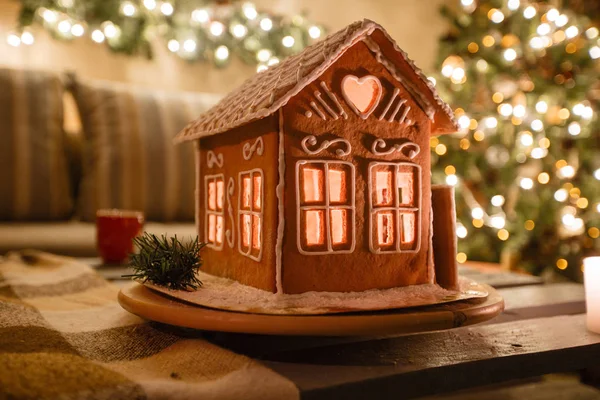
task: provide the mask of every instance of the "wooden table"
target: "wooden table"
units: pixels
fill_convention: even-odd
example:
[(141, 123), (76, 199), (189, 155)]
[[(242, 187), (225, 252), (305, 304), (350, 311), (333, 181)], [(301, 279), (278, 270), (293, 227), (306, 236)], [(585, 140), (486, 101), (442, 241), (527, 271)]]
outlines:
[[(575, 283), (545, 284), (538, 278), (512, 273), (471, 270), (461, 268), (461, 274), (471, 276), (483, 283), (497, 284), (506, 304), (506, 312), (486, 324), (445, 331), (390, 337), (356, 337), (334, 338), (312, 337), (279, 337), (211, 332), (201, 332), (202, 336), (218, 345), (260, 360), (264, 364), (293, 381), (301, 391), (303, 399), (358, 399), (413, 398), (535, 377), (552, 373), (579, 371), (600, 365), (600, 335), (588, 332), (585, 327), (585, 303), (583, 286)], [(528, 398), (527, 391), (538, 394), (538, 398), (570, 398), (564, 393), (571, 393), (579, 398), (600, 398), (600, 391), (577, 383), (571, 383), (567, 392), (564, 381), (546, 387), (548, 397), (539, 397), (544, 392), (537, 382), (530, 390), (519, 385), (520, 394), (516, 398)], [(475, 395), (471, 398), (489, 398), (489, 395)]]

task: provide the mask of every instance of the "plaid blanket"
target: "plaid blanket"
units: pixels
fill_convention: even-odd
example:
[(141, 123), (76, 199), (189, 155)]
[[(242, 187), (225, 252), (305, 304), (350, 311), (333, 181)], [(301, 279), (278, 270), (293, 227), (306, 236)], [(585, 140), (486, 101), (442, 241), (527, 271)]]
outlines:
[(0, 399), (26, 398), (45, 399), (222, 399), (264, 399), (299, 398), (298, 390), (293, 383), (252, 359), (217, 346), (201, 338), (182, 337), (156, 324), (149, 323), (123, 310), (116, 301), (118, 288), (102, 278), (91, 268), (72, 259), (38, 252), (11, 253), (0, 261)]

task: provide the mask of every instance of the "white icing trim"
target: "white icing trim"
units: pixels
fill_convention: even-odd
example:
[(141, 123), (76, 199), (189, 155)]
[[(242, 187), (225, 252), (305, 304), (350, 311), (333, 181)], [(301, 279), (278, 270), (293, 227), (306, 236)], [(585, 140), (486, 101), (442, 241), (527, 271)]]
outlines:
[[(350, 107), (357, 115), (363, 119), (367, 119), (375, 110), (379, 104), (382, 96), (383, 90), (380, 80), (376, 76), (372, 75), (367, 75), (360, 78), (354, 75), (349, 74), (345, 76), (342, 80), (341, 85), (341, 92), (346, 102)], [(378, 91), (376, 99), (374, 105), (370, 109), (365, 112), (361, 112), (356, 106), (353, 101), (349, 98), (344, 89), (344, 85), (347, 80), (354, 80), (357, 84), (361, 84), (368, 79), (376, 80), (375, 81), (378, 87)]]
[(386, 107), (380, 115), (378, 119), (381, 120), (383, 119), (391, 107), (395, 99), (399, 93), (401, 91), (396, 87), (395, 87), (391, 97)]
[[(205, 204), (204, 211), (205, 211), (204, 218), (204, 240), (207, 244), (206, 246), (215, 250), (222, 250), (223, 248), (224, 241), (221, 242), (220, 245), (216, 244), (216, 236), (215, 239), (215, 244), (208, 242), (209, 235), (208, 234), (208, 229), (209, 215), (222, 216), (223, 224), (225, 223), (224, 214), (224, 209), (221, 209), (221, 211), (214, 210), (209, 210), (208, 187), (208, 182), (211, 180), (216, 181), (220, 179), (224, 182), (224, 174), (220, 173), (222, 174), (206, 175), (204, 178), (204, 199)], [(216, 195), (216, 183), (215, 186), (215, 197)], [(224, 198), (222, 203), (223, 205), (225, 200)], [(214, 201), (217, 203), (217, 200)]]
[(207, 165), (209, 168), (213, 168), (215, 164), (216, 165), (220, 168), (222, 168), (224, 163), (223, 158), (223, 154), (221, 153), (216, 154), (211, 150), (210, 149), (207, 153)]
[(317, 114), (321, 119), (326, 120), (326, 117), (324, 113), (319, 109), (314, 101), (312, 101), (311, 100), (310, 105), (312, 108)]
[(331, 140), (325, 140), (314, 150), (310, 150), (307, 145), (313, 146), (317, 146), (317, 138), (313, 135), (307, 135), (301, 142), (301, 146), (305, 153), (309, 155), (315, 155), (327, 149), (331, 146), (337, 143), (342, 143), (347, 146), (347, 150), (339, 149), (335, 151), (338, 156), (346, 156), (350, 154), (352, 149), (350, 142), (346, 140), (341, 138)]
[[(297, 247), (300, 254), (307, 255), (342, 254), (352, 253), (355, 249), (356, 237), (356, 219), (355, 196), (356, 189), (355, 180), (355, 166), (350, 162), (320, 159), (318, 160), (300, 160), (296, 162), (295, 171), (295, 181), (296, 185), (295, 189), (297, 210), (296, 214), (297, 218), (296, 233), (297, 243)], [(301, 213), (305, 210), (323, 210), (325, 215), (325, 226), (327, 250), (310, 251), (302, 248)], [(301, 205), (300, 174), (300, 165), (310, 165), (312, 164), (321, 164), (324, 173), (323, 184), (325, 189), (324, 198), (324, 203), (320, 205)], [(350, 183), (350, 197), (349, 205), (330, 205), (329, 197), (329, 178), (328, 173), (330, 164), (336, 164), (349, 166), (351, 173), (350, 179), (345, 180)], [(330, 214), (330, 209), (344, 209), (351, 213), (351, 227), (352, 237), (349, 249), (336, 250), (332, 248), (331, 237)]]
[[(421, 186), (422, 180), (422, 169), (420, 165), (408, 162), (401, 162), (397, 163), (391, 162), (371, 162), (369, 165), (368, 185), (369, 205), (369, 248), (372, 253), (377, 254), (402, 253), (415, 253), (419, 252), (421, 243), (422, 217), (422, 190)], [(388, 206), (374, 207), (373, 202), (373, 169), (381, 165), (395, 167), (395, 171), (392, 183), (394, 187), (394, 206)], [(391, 250), (381, 250), (375, 247), (373, 235), (374, 230), (373, 221), (375, 213), (379, 211), (394, 211), (396, 220), (395, 223), (395, 238), (396, 248)], [(417, 200), (417, 207), (400, 206), (399, 200), (396, 175), (399, 167), (404, 165), (415, 167), (418, 172), (419, 182)], [(417, 215), (415, 223), (416, 228), (414, 248), (409, 250), (401, 249), (401, 211), (416, 212)]]
[(329, 105), (322, 99), (321, 94), (318, 90), (313, 93), (317, 100), (323, 107), (332, 117), (336, 121), (339, 117)]
[[(429, 101), (421, 95), (419, 90), (409, 79), (405, 79), (399, 71), (395, 64), (382, 54), (380, 47), (374, 40), (367, 36), (361, 40), (367, 45), (367, 46), (371, 52), (375, 54), (376, 60), (387, 69), (390, 73), (411, 95), (423, 110), (429, 119), (433, 121), (435, 114), (435, 108)], [(427, 86), (428, 84), (427, 78), (423, 78)]]
[(233, 208), (231, 200), (231, 196), (234, 194), (234, 190), (235, 184), (234, 179), (230, 176), (227, 187), (227, 191), (228, 215), (230, 219), (231, 227), (225, 231), (225, 235), (229, 247), (233, 249), (235, 242), (235, 236), (232, 232), (236, 225), (235, 220), (233, 213)]
[(311, 118), (313, 114), (310, 110), (307, 110), (304, 115), (308, 118)]
[(250, 160), (252, 157), (255, 151), (258, 156), (262, 156), (264, 151), (264, 142), (262, 138), (263, 137), (258, 137), (252, 145), (248, 142), (243, 145), (242, 151), (244, 160)]
[(279, 128), (278, 137), (279, 141), (278, 158), (278, 183), (276, 187), (276, 194), (278, 202), (278, 216), (275, 251), (276, 267), (275, 275), (276, 291), (277, 294), (283, 294), (282, 273), (283, 240), (285, 229), (285, 210), (284, 206), (285, 184), (285, 155), (284, 142), (283, 119), (283, 112), (281, 108), (278, 113), (278, 122)]
[[(374, 155), (378, 156), (382, 156), (391, 154), (395, 152), (399, 152), (411, 159), (417, 156), (420, 152), (420, 147), (418, 144), (411, 142), (405, 142), (400, 144), (396, 144), (390, 145), (388, 149), (384, 150), (388, 145), (384, 139), (379, 138), (374, 140), (371, 147), (371, 151)], [(412, 147), (406, 155), (403, 150)]]
[[(388, 122), (392, 122), (402, 106), (403, 105), (408, 101), (405, 99), (401, 99), (397, 104), (393, 112), (390, 116), (388, 120)], [(410, 109), (410, 107), (407, 108)]]
[(339, 115), (343, 117), (344, 119), (348, 119), (348, 115), (335, 95), (327, 86), (325, 82), (321, 81), (320, 84), (323, 90), (328, 96), (335, 104), (339, 111)]
[[(237, 224), (238, 240), (238, 251), (243, 255), (255, 261), (259, 262), (261, 261), (264, 248), (264, 237), (263, 233), (264, 225), (264, 187), (265, 183), (263, 170), (259, 168), (255, 168), (247, 171), (242, 171), (238, 173), (238, 203), (237, 214), (238, 220)], [(242, 249), (242, 242), (241, 224), (238, 219), (243, 215), (258, 216), (260, 225), (259, 234), (260, 247), (258, 256), (254, 256), (252, 253), (252, 249), (253, 229), (250, 233), (249, 244), (247, 252)], [(250, 210), (243, 210), (241, 204), (243, 195), (242, 184), (242, 175), (250, 176), (251, 180), (250, 185)], [(253, 211), (254, 187), (253, 177), (257, 172), (261, 178), (260, 192), (260, 200), (261, 204), (260, 211)], [(251, 225), (253, 222), (251, 217), (251, 219)]]

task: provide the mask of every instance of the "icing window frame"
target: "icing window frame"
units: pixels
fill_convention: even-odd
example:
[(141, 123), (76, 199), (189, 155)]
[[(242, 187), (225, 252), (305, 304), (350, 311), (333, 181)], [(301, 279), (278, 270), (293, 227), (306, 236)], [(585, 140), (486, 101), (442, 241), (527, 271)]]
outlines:
[(264, 221), (264, 174), (262, 169), (257, 168), (240, 172), (238, 173), (238, 204), (237, 208), (238, 214), (237, 218), (238, 248), (239, 253), (257, 262), (261, 262), (264, 246), (264, 237), (263, 233)]
[(376, 254), (395, 253), (417, 253), (420, 249), (421, 239), (422, 203), (422, 169), (420, 165), (409, 162), (371, 162), (369, 166), (368, 189), (369, 199), (369, 247), (371, 252)]
[[(224, 245), (224, 216), (225, 194), (225, 187), (224, 174), (214, 174), (204, 176), (204, 191), (205, 189), (204, 206), (205, 215), (204, 222), (204, 240), (209, 248), (216, 250), (222, 250)], [(214, 184), (212, 193), (214, 193), (214, 199), (212, 199), (210, 184)], [(214, 226), (211, 226), (210, 220), (214, 220)], [(219, 196), (219, 183), (221, 184), (220, 197)]]
[[(356, 214), (355, 203), (355, 165), (350, 162), (335, 160), (300, 160), (296, 162), (295, 173), (297, 216), (297, 224), (296, 231), (298, 251), (304, 255), (346, 254), (354, 252), (356, 238), (355, 225)], [(339, 192), (332, 192), (332, 182), (335, 178)], [(340, 224), (332, 224), (332, 219), (338, 220)], [(316, 229), (311, 233), (309, 229), (310, 225)], [(310, 184), (306, 181), (312, 173)], [(304, 190), (312, 186), (312, 190)], [(341, 225), (341, 229), (334, 228)]]

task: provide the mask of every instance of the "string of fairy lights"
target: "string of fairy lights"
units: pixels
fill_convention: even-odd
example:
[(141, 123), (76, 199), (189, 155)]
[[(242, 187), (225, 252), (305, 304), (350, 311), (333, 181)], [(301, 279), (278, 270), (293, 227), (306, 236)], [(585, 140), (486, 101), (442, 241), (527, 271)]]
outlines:
[[(461, 131), (451, 140), (457, 140), (459, 150), (465, 151), (495, 135), (505, 135), (513, 138), (512, 144), (497, 138), (485, 151), (485, 158), (490, 168), (502, 169), (513, 158), (518, 166), (511, 187), (486, 197), (485, 203), (464, 183), (454, 164), (442, 165), (447, 185), (460, 186), (459, 191), (470, 210), (470, 225), (464, 218), (457, 222), (456, 233), (459, 239), (467, 239), (472, 228), (492, 228), (500, 241), (506, 241), (519, 230), (533, 231), (536, 227), (536, 218), (526, 219), (517, 225), (512, 219), (515, 214), (504, 208), (514, 206), (515, 200), (511, 198), (509, 206), (507, 196), (525, 196), (539, 185), (556, 184), (558, 188), (553, 192), (553, 200), (561, 204), (558, 231), (563, 238), (586, 234), (591, 239), (597, 239), (600, 235), (598, 227), (588, 223), (590, 210), (600, 214), (600, 199), (595, 191), (591, 190), (588, 197), (574, 182), (574, 178), (581, 172), (578, 158), (565, 151), (564, 157), (548, 163), (549, 149), (558, 147), (561, 141), (588, 138), (598, 130), (594, 101), (576, 80), (578, 76), (570, 76), (571, 61), (566, 60), (559, 66), (567, 72), (545, 77), (551, 84), (563, 88), (563, 92), (537, 90), (541, 83), (527, 73), (505, 80), (497, 79), (488, 94), (496, 108), (495, 112), (484, 111), (475, 103), (473, 112), (456, 107), (455, 112)], [(457, 18), (459, 24), (465, 22), (465, 30), (475, 11), (487, 13), (487, 28), (479, 31), (479, 40), (466, 41), (463, 55), (449, 54), (442, 62), (437, 84), (444, 79), (444, 87), (459, 93), (467, 83), (474, 84), (468, 90), (474, 90), (475, 82), (482, 76), (494, 74), (514, 68), (525, 71), (536, 67), (546, 55), (563, 54), (584, 57), (596, 65), (596, 81), (599, 70), (600, 48), (599, 29), (586, 20), (581, 23), (574, 15), (547, 4), (514, 0), (498, 1), (481, 10), (477, 0), (461, 0), (462, 14)], [(441, 164), (450, 150), (447, 142), (432, 137), (430, 145)], [(567, 258), (560, 257), (555, 260), (555, 267), (564, 271), (568, 266)], [(600, 181), (600, 163), (592, 173), (595, 180)], [(467, 260), (466, 253), (460, 252), (457, 258), (460, 263)], [(571, 90), (578, 85), (579, 90)], [(436, 79), (430, 78), (435, 85)]]
[(108, 46), (110, 50), (132, 54), (143, 53), (151, 58), (150, 42), (161, 41), (169, 51), (186, 60), (193, 61), (211, 61), (218, 67), (227, 65), (233, 53), (246, 62), (257, 65), (257, 70), (262, 71), (287, 56), (300, 51), (323, 36), (324, 29), (321, 25), (313, 23), (303, 15), (283, 16), (257, 9), (251, 2), (197, 1), (182, 2), (153, 0), (128, 1), (78, 0), (24, 1), (21, 14), (32, 17), (19, 20), (19, 27), (7, 35), (7, 43), (14, 47), (35, 45), (35, 36), (31, 26), (37, 22), (54, 37), (63, 40), (73, 40), (88, 36), (94, 43)]

